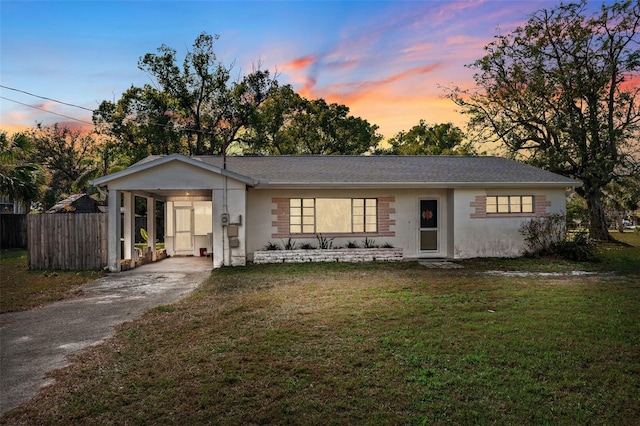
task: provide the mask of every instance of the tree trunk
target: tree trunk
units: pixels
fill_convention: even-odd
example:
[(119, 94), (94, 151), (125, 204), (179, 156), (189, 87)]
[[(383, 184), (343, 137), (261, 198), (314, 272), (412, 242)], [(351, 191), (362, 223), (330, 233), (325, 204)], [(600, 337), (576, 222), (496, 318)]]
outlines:
[(619, 233), (624, 233), (624, 221), (623, 223), (624, 215), (624, 211), (618, 211), (615, 213), (616, 219), (616, 226)]
[(590, 191), (586, 196), (589, 218), (589, 233), (591, 238), (594, 239), (604, 241), (614, 241), (614, 238), (609, 234), (602, 198), (600, 191)]

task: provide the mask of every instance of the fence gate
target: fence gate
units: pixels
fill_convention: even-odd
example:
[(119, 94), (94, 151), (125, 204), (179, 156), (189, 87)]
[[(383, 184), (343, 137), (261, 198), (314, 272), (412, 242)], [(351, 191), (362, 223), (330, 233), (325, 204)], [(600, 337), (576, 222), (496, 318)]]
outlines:
[(106, 213), (65, 213), (61, 214), (28, 214), (27, 230), (28, 240), (28, 249), (29, 269), (91, 270), (103, 269), (107, 264), (108, 258), (107, 217)]

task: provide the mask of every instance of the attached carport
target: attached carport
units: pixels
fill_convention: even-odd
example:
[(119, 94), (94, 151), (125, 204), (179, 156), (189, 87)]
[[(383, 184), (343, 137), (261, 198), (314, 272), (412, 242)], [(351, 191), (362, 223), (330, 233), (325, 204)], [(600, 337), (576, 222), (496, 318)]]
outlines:
[[(155, 200), (163, 201), (165, 206), (165, 228), (172, 233), (165, 241), (166, 253), (176, 256), (198, 256), (203, 244), (211, 244), (213, 267), (244, 265), (246, 261), (246, 240), (243, 220), (246, 216), (246, 188), (255, 184), (253, 180), (221, 168), (178, 154), (150, 157), (122, 171), (99, 178), (91, 182), (95, 186), (108, 191), (108, 267), (111, 272), (122, 271), (121, 259), (130, 260), (133, 268), (135, 256), (135, 196), (147, 199), (147, 221), (148, 247), (154, 247), (156, 238), (155, 215)], [(200, 221), (205, 220), (210, 213), (210, 241), (203, 242), (202, 235), (197, 236), (194, 229), (196, 217)], [(196, 213), (196, 207), (200, 207), (200, 212)]]

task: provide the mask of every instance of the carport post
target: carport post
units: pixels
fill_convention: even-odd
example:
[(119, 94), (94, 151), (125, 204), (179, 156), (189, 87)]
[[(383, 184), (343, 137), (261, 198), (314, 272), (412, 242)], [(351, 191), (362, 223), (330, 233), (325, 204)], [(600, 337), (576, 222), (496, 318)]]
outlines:
[(124, 259), (131, 259), (131, 268), (135, 267), (135, 260), (133, 255), (134, 251), (135, 238), (134, 234), (135, 230), (135, 209), (134, 194), (129, 191), (123, 191), (124, 204), (124, 225), (123, 229), (124, 247)]
[(148, 245), (151, 249), (152, 262), (156, 262), (156, 252), (155, 248), (156, 234), (155, 199), (152, 197), (146, 197), (147, 203), (147, 225)]
[(121, 269), (121, 265), (120, 261), (121, 257), (121, 206), (121, 191), (113, 190), (114, 189), (108, 191), (108, 267), (110, 272), (119, 272)]

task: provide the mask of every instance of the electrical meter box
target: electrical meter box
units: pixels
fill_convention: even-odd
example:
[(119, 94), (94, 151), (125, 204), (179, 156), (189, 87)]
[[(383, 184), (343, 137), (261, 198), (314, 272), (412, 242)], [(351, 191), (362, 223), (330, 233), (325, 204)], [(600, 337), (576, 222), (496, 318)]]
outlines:
[(230, 238), (234, 237), (238, 237), (238, 232), (239, 230), (237, 225), (229, 225), (227, 228), (227, 236)]

